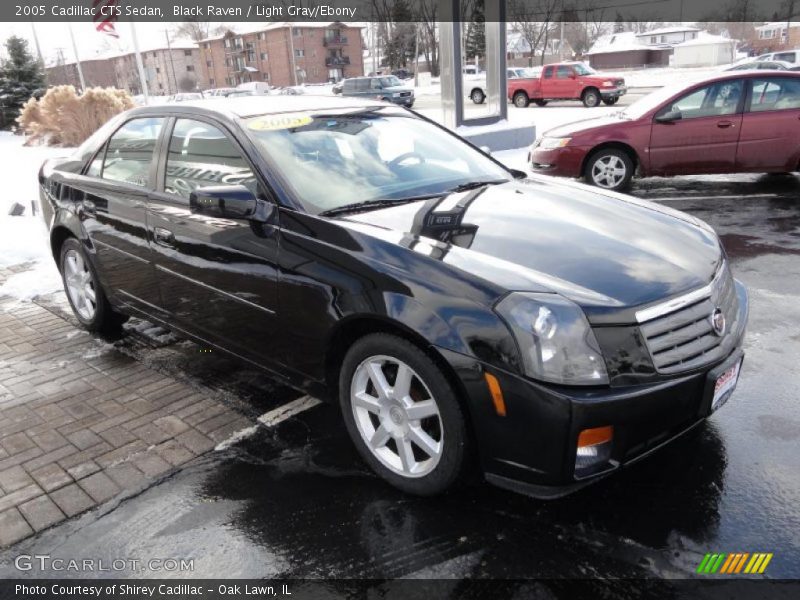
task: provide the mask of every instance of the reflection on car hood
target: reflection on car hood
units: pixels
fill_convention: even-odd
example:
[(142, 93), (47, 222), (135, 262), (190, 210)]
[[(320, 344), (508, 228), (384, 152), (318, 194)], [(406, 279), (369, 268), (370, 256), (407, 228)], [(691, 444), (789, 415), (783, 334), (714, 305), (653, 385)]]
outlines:
[(616, 194), (601, 193), (580, 184), (561, 185), (543, 178), (515, 181), (470, 192), (450, 195), (442, 200), (414, 203), (351, 215), (339, 220), (343, 225), (411, 249), (508, 290), (559, 292), (581, 305), (595, 322), (617, 322), (613, 318), (632, 314), (630, 309), (700, 288), (710, 282), (722, 257), (717, 235), (692, 217), (643, 201)]
[(543, 136), (548, 137), (568, 137), (577, 133), (581, 133), (592, 129), (612, 124), (620, 124), (620, 117), (616, 114), (609, 116), (597, 117), (574, 122), (561, 125), (544, 132)]

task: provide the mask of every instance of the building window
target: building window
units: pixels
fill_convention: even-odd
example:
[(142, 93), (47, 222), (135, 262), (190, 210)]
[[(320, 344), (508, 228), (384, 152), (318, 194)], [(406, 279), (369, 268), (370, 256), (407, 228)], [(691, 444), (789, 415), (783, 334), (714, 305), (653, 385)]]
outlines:
[(261, 52), (260, 55), (260, 60), (265, 61), (267, 60), (268, 56), (267, 52)]
[(160, 69), (161, 68), (157, 67), (155, 69), (156, 74), (159, 74), (160, 73)]
[(190, 56), (192, 55), (192, 51), (187, 49), (188, 50), (184, 50), (184, 56)]
[(232, 66), (231, 60), (230, 58), (226, 58), (225, 61), (225, 66), (228, 67)]
[(186, 71), (189, 72), (193, 72), (195, 70), (194, 67), (195, 66), (189, 65), (186, 66)]
[(302, 49), (295, 49), (295, 57), (300, 58), (304, 57), (304, 50)]
[(301, 36), (302, 34), (302, 28), (298, 27), (293, 27), (292, 30), (292, 32), (294, 36)]
[(650, 43), (652, 44), (656, 44), (657, 42), (657, 37), (655, 36), (651, 36), (650, 39)]
[(214, 78), (210, 78), (209, 81), (209, 85), (212, 87), (216, 86), (215, 85), (215, 80)]
[(229, 38), (225, 39), (224, 44), (225, 48), (230, 48), (231, 46), (231, 40), (232, 39)]
[(254, 62), (255, 60), (255, 52), (251, 50), (248, 50), (247, 55), (247, 61), (250, 62)]
[(230, 77), (226, 77), (225, 80), (225, 84), (226, 86), (230, 86), (231, 84), (231, 79)]
[(207, 60), (206, 63), (206, 64), (208, 68), (212, 68), (213, 66), (213, 64), (211, 60)]
[(208, 42), (204, 43), (204, 49), (209, 49), (211, 48), (211, 44)]
[(264, 32), (259, 32), (257, 35), (257, 39), (261, 41), (267, 40), (266, 39), (266, 33)]

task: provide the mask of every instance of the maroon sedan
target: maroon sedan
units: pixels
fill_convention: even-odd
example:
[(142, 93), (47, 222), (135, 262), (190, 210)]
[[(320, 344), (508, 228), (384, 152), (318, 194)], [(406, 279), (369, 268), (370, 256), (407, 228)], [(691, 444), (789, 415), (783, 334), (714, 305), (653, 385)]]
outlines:
[(642, 176), (748, 172), (790, 172), (800, 170), (800, 74), (783, 71), (729, 72), (703, 81), (655, 91), (615, 115), (585, 120), (551, 129), (533, 143), (529, 155), (529, 163), (534, 170), (545, 174), (584, 178), (587, 182), (607, 189), (618, 190), (627, 186), (635, 172)]

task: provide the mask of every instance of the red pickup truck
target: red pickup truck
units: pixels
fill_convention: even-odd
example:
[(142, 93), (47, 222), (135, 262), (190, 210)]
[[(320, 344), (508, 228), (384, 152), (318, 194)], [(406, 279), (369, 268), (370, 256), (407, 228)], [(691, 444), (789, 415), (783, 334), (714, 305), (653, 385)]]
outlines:
[(545, 106), (549, 100), (581, 100), (586, 107), (596, 107), (602, 102), (610, 106), (616, 103), (627, 90), (624, 79), (618, 76), (599, 73), (583, 63), (577, 62), (569, 62), (547, 65), (541, 68), (537, 77), (512, 79), (508, 79), (507, 90), (508, 97), (518, 108), (525, 108), (532, 102), (539, 106)]

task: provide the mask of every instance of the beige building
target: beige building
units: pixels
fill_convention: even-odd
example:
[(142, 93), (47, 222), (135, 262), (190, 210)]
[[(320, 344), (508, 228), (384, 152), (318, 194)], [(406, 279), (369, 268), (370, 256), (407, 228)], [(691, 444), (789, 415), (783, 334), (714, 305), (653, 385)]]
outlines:
[(204, 80), (210, 88), (235, 86), (241, 83), (256, 81), (263, 81), (278, 87), (312, 83), (324, 83), (364, 74), (361, 27), (334, 22), (330, 23), (276, 23), (245, 32), (228, 31), (221, 35), (206, 39), (199, 42)]
[[(141, 51), (142, 61), (149, 92), (154, 95), (166, 95), (208, 88), (204, 70), (200, 66), (200, 51), (194, 41), (178, 40), (165, 47), (148, 48)], [(142, 92), (135, 56), (133, 52), (109, 53), (86, 60), (81, 60), (81, 66), (87, 86), (115, 87), (126, 90), (135, 95)], [(80, 88), (78, 72), (75, 62), (58, 62), (46, 69), (48, 85), (69, 84)]]

